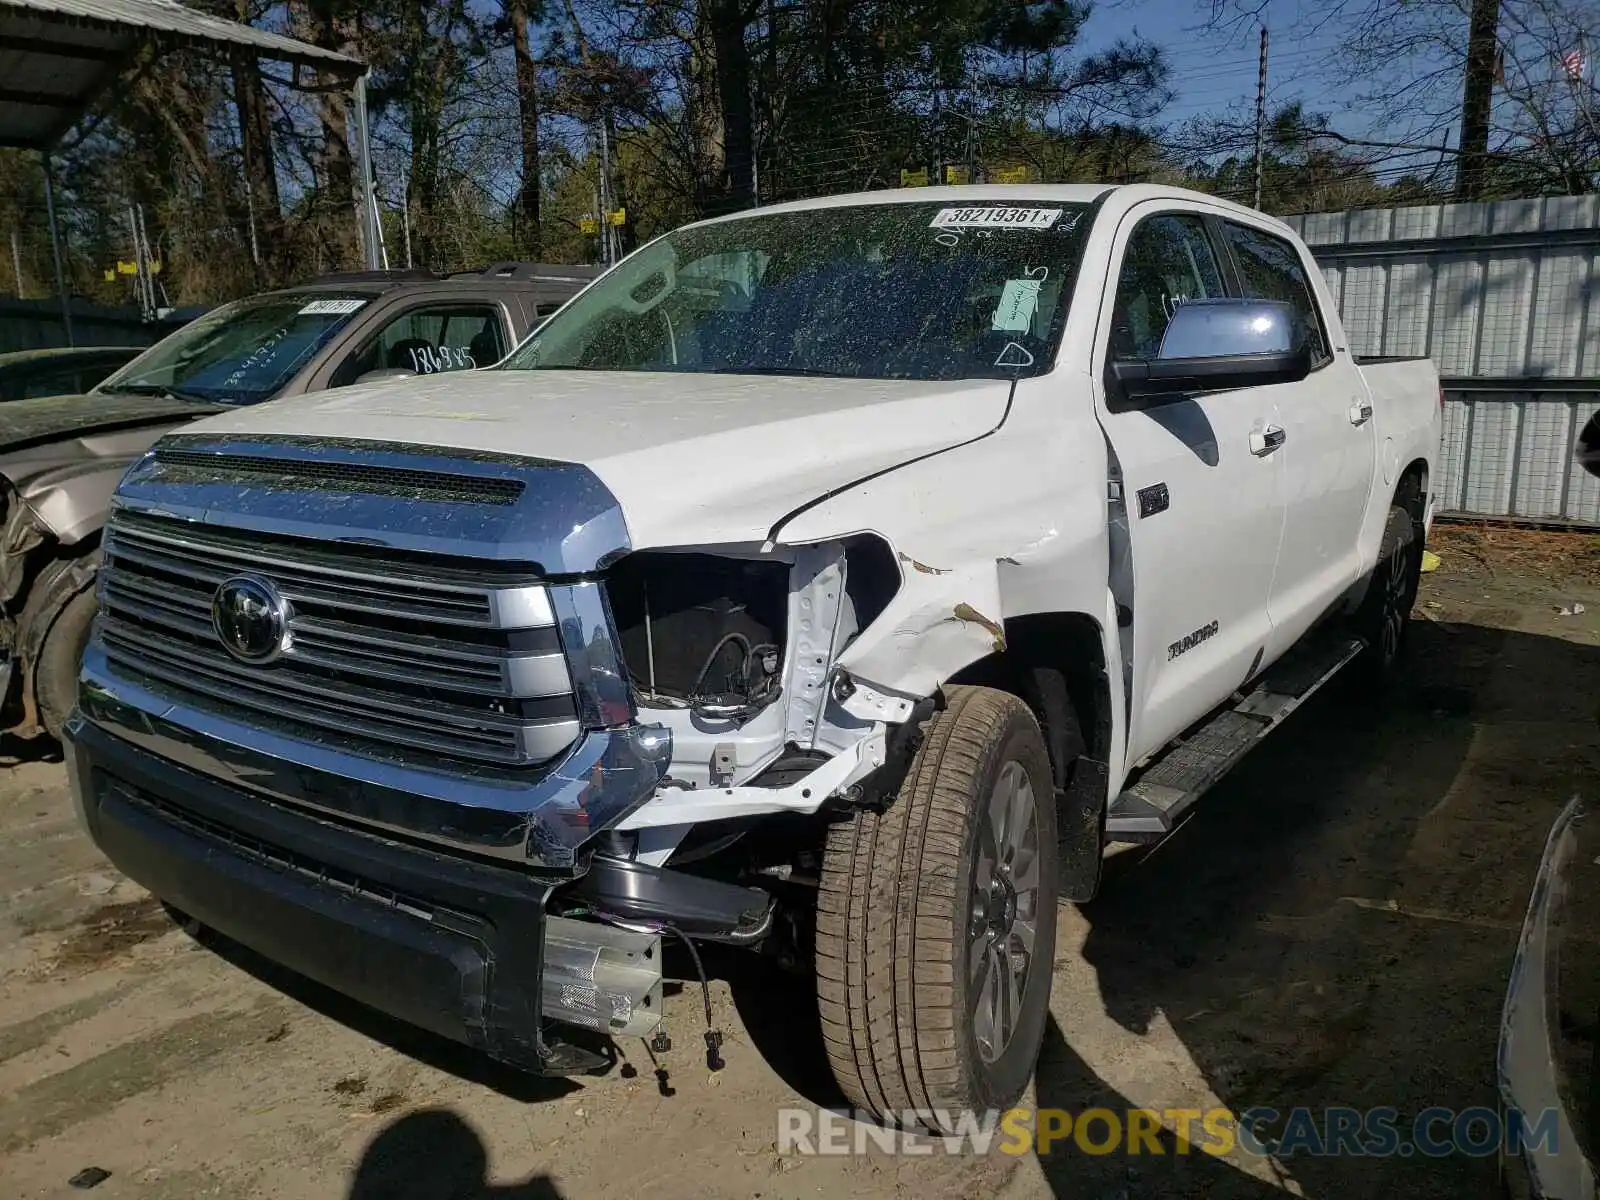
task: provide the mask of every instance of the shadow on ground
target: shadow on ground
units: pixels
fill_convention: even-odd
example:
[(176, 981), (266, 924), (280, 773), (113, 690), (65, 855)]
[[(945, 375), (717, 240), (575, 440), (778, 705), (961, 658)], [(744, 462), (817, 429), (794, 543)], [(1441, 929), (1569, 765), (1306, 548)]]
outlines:
[[(262, 982), (324, 1016), (424, 1064), (527, 1104), (556, 1100), (578, 1089), (580, 1085), (568, 1078), (536, 1076), (492, 1060), (487, 1055), (381, 1013), (279, 965), (209, 929), (191, 924), (180, 914), (172, 914), (201, 945)], [(599, 1038), (593, 1048), (604, 1051), (609, 1045)], [(456, 1197), (456, 1192), (440, 1192), (441, 1196)]]
[[(1190, 823), (1153, 852), (1112, 859), (1100, 897), (1078, 910), (1089, 925), (1081, 954), (1097, 978), (1100, 1004), (1121, 1029), (1143, 1035), (1159, 1019), (1169, 1023), (1215, 1096), (1236, 1114), (1252, 1108), (1393, 1107), (1403, 1136), (1416, 1115), (1428, 1107), (1496, 1106), (1493, 1082), (1500, 1006), (1521, 920), (1548, 826), (1573, 792), (1594, 785), (1600, 761), (1591, 708), (1600, 689), (1600, 648), (1480, 626), (1416, 622), (1406, 676), (1380, 700), (1366, 699), (1343, 684), (1312, 700), (1199, 805)], [(1495, 1158), (1344, 1158), (1295, 1156), (1281, 1165), (1309, 1196), (1463, 1197), (1489, 1195)], [(1090, 1158), (1073, 1150), (1044, 1162), (1056, 1195), (1257, 1196), (1266, 1185), (1206, 1157)], [(1070, 1049), (1071, 1030), (1052, 1029), (1036, 1077), (1041, 1107), (1130, 1107)]]
[(546, 1176), (535, 1176), (520, 1184), (494, 1185), (487, 1182), (488, 1154), (480, 1134), (452, 1110), (434, 1108), (409, 1113), (388, 1125), (368, 1144), (355, 1170), (346, 1200), (561, 1200), (562, 1194)]
[(0, 766), (8, 766), (31, 762), (58, 763), (62, 761), (62, 747), (54, 739), (44, 735), (28, 738), (20, 738), (10, 733), (0, 732)]

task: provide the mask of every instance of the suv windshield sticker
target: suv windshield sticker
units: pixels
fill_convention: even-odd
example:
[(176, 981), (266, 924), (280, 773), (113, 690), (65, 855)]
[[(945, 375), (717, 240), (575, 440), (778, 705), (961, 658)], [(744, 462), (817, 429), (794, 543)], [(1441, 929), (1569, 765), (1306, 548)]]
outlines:
[(929, 226), (942, 229), (983, 228), (1038, 230), (1051, 228), (1062, 214), (1062, 208), (1033, 208), (989, 206), (940, 209)]
[(340, 299), (323, 299), (311, 301), (298, 310), (298, 315), (333, 314), (347, 314), (356, 312), (368, 302), (363, 298), (342, 298)]

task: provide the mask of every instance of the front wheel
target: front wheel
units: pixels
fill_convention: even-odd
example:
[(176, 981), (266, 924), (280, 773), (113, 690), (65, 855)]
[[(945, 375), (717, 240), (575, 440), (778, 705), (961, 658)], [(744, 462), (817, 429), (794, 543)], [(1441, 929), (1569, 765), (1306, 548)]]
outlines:
[(1020, 1097), (1032, 1074), (1043, 1036), (1053, 969), (1057, 890), (1057, 837), (1051, 768), (1037, 722), (1023, 701), (1007, 693), (981, 687), (949, 688), (947, 708), (935, 715), (897, 797), (884, 813), (859, 812), (830, 830), (819, 891), (816, 940), (819, 1004), (830, 1066), (849, 1102), (888, 1123), (949, 1132), (962, 1112), (1006, 1109)]
[(79, 671), (97, 608), (96, 594), (90, 589), (73, 596), (63, 607), (46, 634), (34, 666), (35, 695), (40, 722), (52, 738), (61, 742), (65, 725), (75, 703)]

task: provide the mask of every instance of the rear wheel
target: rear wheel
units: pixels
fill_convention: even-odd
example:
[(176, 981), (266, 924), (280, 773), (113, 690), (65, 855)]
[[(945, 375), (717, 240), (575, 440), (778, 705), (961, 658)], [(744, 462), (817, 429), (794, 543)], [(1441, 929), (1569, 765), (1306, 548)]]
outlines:
[(983, 687), (950, 688), (947, 709), (935, 715), (897, 797), (884, 813), (861, 812), (830, 830), (819, 892), (816, 939), (819, 1004), (831, 1069), (849, 1101), (889, 1122), (947, 1131), (961, 1111), (1003, 1109), (1016, 1101), (1030, 1080), (1043, 1035), (1052, 976), (1057, 889), (1055, 800), (1050, 764), (1035, 716), (1016, 696)]
[(1393, 675), (1401, 657), (1420, 580), (1422, 537), (1415, 518), (1406, 507), (1396, 504), (1390, 508), (1376, 565), (1356, 618), (1357, 630), (1368, 642), (1364, 664), (1369, 680), (1382, 683)]

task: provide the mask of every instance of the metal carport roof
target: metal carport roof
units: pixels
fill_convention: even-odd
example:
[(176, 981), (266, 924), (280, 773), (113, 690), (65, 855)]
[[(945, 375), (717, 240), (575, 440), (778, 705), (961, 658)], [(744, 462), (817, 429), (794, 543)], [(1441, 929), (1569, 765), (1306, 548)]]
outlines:
[(361, 61), (303, 42), (189, 9), (171, 0), (0, 0), (0, 145), (47, 150), (65, 134), (105, 87), (129, 65), (141, 48), (153, 45), (169, 48), (197, 44), (223, 49), (245, 48), (255, 55), (348, 75), (353, 80), (367, 69)]
[(144, 48), (167, 50), (188, 46), (278, 60), (344, 76), (352, 90), (363, 199), (359, 206), (365, 254), (369, 267), (376, 268), (381, 260), (381, 235), (372, 176), (365, 90), (367, 67), (362, 61), (314, 45), (184, 7), (173, 0), (0, 0), (0, 146), (37, 149), (43, 158), (56, 279), (68, 343), (74, 342), (62, 265), (50, 159), (52, 148), (79, 120), (104, 89), (120, 78)]

